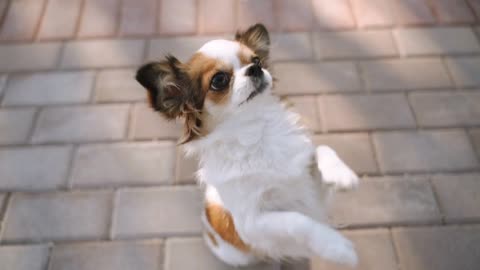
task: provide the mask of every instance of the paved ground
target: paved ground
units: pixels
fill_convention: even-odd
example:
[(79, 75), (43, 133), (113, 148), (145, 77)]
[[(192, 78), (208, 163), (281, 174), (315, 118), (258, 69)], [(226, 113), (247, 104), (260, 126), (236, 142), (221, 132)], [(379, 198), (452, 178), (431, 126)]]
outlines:
[[(316, 132), (315, 140), (332, 146), (365, 179), (358, 191), (339, 195), (332, 212), (332, 218), (356, 244), (361, 258), (359, 269), (440, 270), (480, 270), (480, 42), (480, 1), (476, 0), (185, 0), (0, 0), (0, 259), (1, 270), (172, 269), (230, 269), (215, 260), (204, 247), (199, 237), (201, 230), (199, 215), (201, 197), (193, 181), (194, 161), (184, 159), (175, 146), (178, 127), (161, 119), (145, 106), (145, 93), (132, 79), (133, 70), (143, 62), (169, 51), (184, 59), (205, 41), (215, 36), (231, 35), (234, 30), (260, 20), (272, 29), (274, 71), (279, 80), (275, 90), (280, 94), (291, 96), (298, 110)], [(310, 268), (306, 263), (261, 266), (255, 269), (344, 269), (313, 258)]]

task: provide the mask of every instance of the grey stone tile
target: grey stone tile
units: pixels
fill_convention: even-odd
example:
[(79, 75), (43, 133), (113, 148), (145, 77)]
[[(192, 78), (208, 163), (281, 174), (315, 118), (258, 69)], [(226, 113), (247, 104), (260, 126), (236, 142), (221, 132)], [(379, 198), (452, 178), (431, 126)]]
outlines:
[(367, 178), (362, 180), (358, 189), (347, 192), (339, 192), (335, 194), (330, 213), (335, 224), (344, 225), (384, 225), (438, 223), (441, 221), (441, 215), (437, 205), (435, 199), (432, 189), (429, 183), (425, 178), (419, 177), (384, 177), (380, 178)]
[(480, 76), (477, 75), (480, 74), (480, 57), (473, 57), (465, 57), (449, 58), (446, 62), (449, 69), (452, 75), (454, 81), (457, 86), (462, 87), (474, 87), (480, 85)]
[(72, 41), (67, 42), (65, 45), (61, 62), (61, 67), (66, 68), (88, 68), (111, 67), (123, 67), (140, 65), (142, 61), (145, 44), (145, 40), (94, 40)]
[(464, 131), (458, 130), (441, 130), (437, 131), (423, 131), (413, 132), (409, 131), (401, 132), (391, 132), (375, 133), (373, 136), (381, 169), (385, 172), (411, 172), (436, 171), (440, 170), (445, 171), (452, 171), (476, 168), (478, 163), (471, 145)]
[(363, 58), (391, 57), (398, 55), (391, 32), (387, 30), (364, 30), (360, 31), (323, 32), (314, 34), (314, 47), (317, 58), (324, 59), (340, 59)]
[(0, 150), (0, 190), (38, 190), (53, 189), (65, 186), (69, 161), (72, 151), (70, 147), (60, 146), (40, 146), (36, 147), (27, 147), (3, 149)]
[(53, 107), (42, 110), (39, 115), (33, 137), (33, 141), (37, 143), (56, 142), (81, 142), (86, 141), (117, 140), (123, 138), (126, 132), (129, 105), (100, 105), (98, 106)]
[(397, 59), (389, 60), (367, 61), (360, 64), (368, 88), (374, 91), (411, 90), (421, 89), (450, 88), (452, 84), (446, 69), (441, 59), (429, 58), (413, 59)]
[(406, 29), (398, 29), (394, 30), (394, 35), (399, 46), (400, 50), (403, 54), (408, 56), (448, 54), (471, 53), (480, 52), (480, 46), (473, 31), (467, 27), (443, 27), (441, 28), (428, 28)]
[(161, 241), (143, 241), (141, 242), (93, 242), (64, 245), (58, 245), (53, 248), (51, 257), (50, 270), (89, 270), (93, 269), (112, 270), (127, 270), (131, 269), (154, 270), (162, 269), (163, 259), (163, 250)]
[(400, 228), (393, 230), (393, 235), (399, 257), (399, 262), (403, 269), (414, 270), (449, 270), (453, 269), (472, 270), (477, 270), (480, 263), (480, 226), (449, 226), (447, 227)]
[(0, 63), (0, 71), (12, 71), (41, 70), (54, 68), (57, 64), (59, 57), (60, 57), (61, 43), (53, 42), (46, 43), (24, 44), (4, 44), (0, 45), (0, 59), (3, 59)]
[[(238, 268), (227, 265), (216, 258), (205, 245), (202, 238), (171, 238), (166, 241), (165, 270), (187, 269), (210, 270), (227, 270), (240, 269)], [(277, 269), (273, 265), (263, 264), (258, 264), (260, 265), (246, 267), (246, 269), (257, 270), (272, 270)], [(185, 254), (191, 254), (193, 257), (189, 259), (185, 259)]]
[[(360, 270), (374, 270), (397, 269), (397, 264), (395, 256), (395, 252), (389, 231), (385, 229), (369, 229), (365, 230), (345, 231), (344, 232), (346, 236), (353, 241), (356, 250), (359, 258), (359, 264), (353, 269)], [(323, 270), (327, 269), (332, 270), (348, 270), (353, 268), (346, 266), (329, 262), (323, 259), (317, 257), (313, 257), (310, 262), (303, 262), (286, 264), (280, 269), (285, 270)]]
[(88, 101), (92, 91), (94, 75), (93, 72), (84, 71), (80, 72), (60, 72), (36, 73), (25, 75), (14, 75), (10, 76), (8, 86), (3, 101), (3, 105), (42, 105), (64, 103), (80, 103)]
[(410, 101), (420, 126), (426, 127), (466, 126), (479, 125), (480, 123), (480, 93), (474, 92), (457, 92), (455, 93), (414, 93), (410, 95)]
[(32, 242), (66, 240), (106, 239), (108, 233), (108, 229), (111, 216), (113, 194), (109, 192), (62, 192), (58, 193), (13, 194), (7, 214), (5, 226), (3, 234), (3, 240), (7, 242)]
[(135, 79), (135, 74), (136, 70), (130, 69), (113, 69), (111, 70), (102, 70), (97, 74), (95, 90), (95, 100), (99, 102), (111, 102), (134, 101), (142, 101), (147, 99), (147, 92)]
[(129, 137), (136, 139), (151, 139), (155, 138), (168, 139), (178, 139), (182, 134), (182, 127), (183, 125), (180, 120), (176, 121), (170, 121), (166, 119), (159, 113), (155, 111), (147, 104), (142, 103), (140, 104), (135, 104), (133, 109), (129, 132)]
[(174, 177), (175, 155), (175, 144), (172, 142), (160, 142), (158, 143), (137, 143), (82, 146), (78, 149), (75, 158), (72, 179), (74, 187), (126, 186), (131, 185), (135, 186), (142, 185), (154, 185), (172, 183)]
[(301, 60), (307, 60), (312, 59), (313, 55), (313, 51), (311, 43), (311, 38), (309, 33), (283, 33), (281, 34), (273, 34), (271, 37), (271, 60), (274, 61)]
[(447, 222), (455, 222), (469, 220), (480, 220), (480, 174), (475, 173), (473, 174), (443, 175), (434, 175), (432, 181), (434, 186)]
[(10, 246), (0, 246), (0, 265), (2, 266), (2, 270), (43, 270), (47, 269), (48, 259), (49, 253), (50, 253), (48, 245), (12, 245)]
[(34, 122), (34, 118), (36, 110), (32, 108), (22, 108), (20, 109), (4, 109), (0, 110), (0, 145), (26, 143), (28, 139), (29, 134)]
[(328, 92), (341, 92), (358, 91), (363, 88), (360, 81), (357, 71), (353, 64), (348, 62), (311, 63), (288, 62), (290, 63), (279, 63), (274, 66), (274, 76), (278, 78), (274, 89), (277, 94), (314, 94)]
[(202, 200), (200, 192), (196, 187), (190, 186), (172, 186), (172, 187), (126, 190), (120, 191), (116, 205), (113, 229), (114, 238), (152, 237), (153, 236), (178, 235), (188, 235), (200, 233), (202, 227), (200, 217), (202, 206)]
[(327, 130), (332, 131), (361, 130), (385, 129), (394, 128), (413, 128), (416, 126), (415, 121), (408, 104), (406, 97), (400, 94), (384, 94), (380, 95), (349, 95), (327, 96), (320, 99), (320, 107), (324, 113), (325, 123)]
[(354, 170), (357, 174), (368, 173), (376, 173), (378, 170), (374, 155), (374, 151), (368, 134), (364, 133), (350, 133), (348, 134), (338, 134), (318, 135), (313, 138), (316, 145), (326, 145), (334, 149), (342, 160)]

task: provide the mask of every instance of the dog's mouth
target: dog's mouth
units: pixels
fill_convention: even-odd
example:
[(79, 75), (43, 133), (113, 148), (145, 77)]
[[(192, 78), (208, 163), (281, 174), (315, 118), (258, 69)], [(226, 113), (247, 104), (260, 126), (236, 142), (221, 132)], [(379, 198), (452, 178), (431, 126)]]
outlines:
[(268, 84), (267, 80), (265, 80), (264, 76), (260, 76), (262, 77), (252, 77), (251, 80), (254, 87), (255, 88), (246, 99), (245, 101), (240, 104), (240, 105), (244, 103), (248, 102), (258, 95), (262, 93), (267, 88)]

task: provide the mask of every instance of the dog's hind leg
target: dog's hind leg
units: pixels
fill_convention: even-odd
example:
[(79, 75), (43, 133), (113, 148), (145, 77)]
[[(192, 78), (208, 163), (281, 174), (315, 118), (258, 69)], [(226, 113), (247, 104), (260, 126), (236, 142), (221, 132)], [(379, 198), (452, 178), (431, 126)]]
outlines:
[(205, 207), (202, 218), (205, 228), (204, 239), (207, 245), (217, 258), (230, 265), (237, 266), (243, 266), (252, 264), (258, 262), (258, 259), (252, 254), (251, 247), (242, 240), (237, 233), (233, 219), (231, 215), (224, 207), (214, 188), (210, 186), (207, 189), (205, 196)]

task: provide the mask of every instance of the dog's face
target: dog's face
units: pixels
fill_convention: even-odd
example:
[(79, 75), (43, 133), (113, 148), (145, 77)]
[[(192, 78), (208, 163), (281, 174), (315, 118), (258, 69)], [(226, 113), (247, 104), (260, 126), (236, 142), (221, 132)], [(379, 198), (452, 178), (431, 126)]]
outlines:
[(183, 142), (189, 141), (201, 135), (205, 135), (225, 120), (236, 115), (245, 104), (253, 102), (258, 95), (271, 94), (272, 78), (267, 69), (270, 42), (268, 33), (264, 25), (256, 24), (243, 33), (237, 33), (234, 41), (224, 40), (213, 40), (202, 46), (191, 58), (188, 62), (182, 63), (173, 56), (167, 56), (165, 60), (146, 64), (137, 71), (136, 79), (148, 90), (151, 107), (169, 119), (184, 118), (185, 130)]

